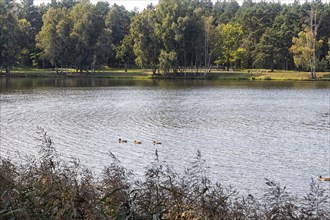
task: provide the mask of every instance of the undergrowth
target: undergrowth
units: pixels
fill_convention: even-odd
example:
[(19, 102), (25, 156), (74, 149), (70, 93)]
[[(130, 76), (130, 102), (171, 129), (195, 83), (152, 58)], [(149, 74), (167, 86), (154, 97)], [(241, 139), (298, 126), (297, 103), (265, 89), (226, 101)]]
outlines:
[(312, 180), (309, 193), (301, 199), (287, 192), (285, 187), (281, 187), (278, 183), (266, 179), (268, 189), (261, 198), (256, 198), (252, 195), (238, 196), (236, 190), (224, 186), (219, 183), (212, 183), (206, 175), (205, 168), (205, 163), (199, 151), (195, 161), (191, 162), (191, 167), (181, 174), (175, 172), (164, 162), (159, 159), (157, 151), (155, 159), (146, 170), (143, 181), (134, 181), (133, 173), (123, 167), (114, 155), (110, 153), (109, 156), (112, 162), (104, 170), (100, 180), (96, 180), (91, 171), (82, 167), (77, 160), (70, 162), (66, 162), (60, 158), (45, 131), (41, 129), (40, 134), (39, 158), (31, 159), (26, 166), (16, 166), (10, 159), (0, 158), (0, 219), (122, 219), (185, 219), (189, 220), (210, 219), (323, 219), (330, 219), (329, 200), (328, 193)]

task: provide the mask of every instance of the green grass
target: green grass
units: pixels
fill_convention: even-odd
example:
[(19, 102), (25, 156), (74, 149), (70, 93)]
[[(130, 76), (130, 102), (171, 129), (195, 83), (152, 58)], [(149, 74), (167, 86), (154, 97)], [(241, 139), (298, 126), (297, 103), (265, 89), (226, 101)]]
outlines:
[(103, 78), (126, 79), (138, 80), (147, 79), (151, 79), (151, 74), (147, 73), (145, 69), (130, 69), (126, 72), (122, 69), (112, 69), (108, 68), (103, 70), (96, 70), (94, 74), (90, 71), (87, 75), (84, 71), (84, 73), (76, 72), (72, 69), (63, 69), (64, 74), (58, 74), (52, 69), (44, 69), (24, 68), (13, 68), (11, 72), (11, 77), (48, 77), (46, 78), (53, 77), (57, 77), (80, 78)]
[[(253, 70), (231, 71), (217, 71), (213, 72), (215, 79), (224, 80), (311, 80), (310, 74), (309, 72), (289, 71), (280, 70), (276, 70), (272, 72), (268, 70), (253, 69)], [(330, 72), (317, 72), (317, 74), (318, 80), (330, 80)]]
[[(19, 68), (14, 68), (11, 72), (11, 77), (52, 77), (87, 78), (108, 78), (117, 79), (140, 80), (146, 80), (155, 78), (158, 79), (206, 79), (203, 75), (203, 71), (196, 75), (187, 73), (187, 76), (179, 75), (181, 76), (176, 75), (164, 76), (165, 75), (156, 76), (152, 76), (151, 70), (143, 69), (129, 69), (126, 73), (123, 69), (119, 69), (106, 67), (101, 70), (96, 70), (93, 75), (90, 71), (88, 74), (84, 73), (76, 72), (72, 69), (67, 70), (68, 74), (61, 74), (57, 75), (54, 70), (50, 69)], [(230, 71), (211, 71), (207, 79), (220, 80), (297, 80), (301, 81), (311, 80), (310, 73), (306, 72), (292, 71), (276, 70), (272, 73), (270, 70), (262, 69), (250, 69), (252, 70)], [(317, 80), (330, 80), (330, 72), (317, 72)]]

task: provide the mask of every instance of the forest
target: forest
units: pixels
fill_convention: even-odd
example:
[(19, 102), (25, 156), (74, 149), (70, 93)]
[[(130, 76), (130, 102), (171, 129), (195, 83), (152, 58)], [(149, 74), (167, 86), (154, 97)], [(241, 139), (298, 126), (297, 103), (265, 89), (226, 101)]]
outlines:
[(105, 66), (127, 68), (132, 65), (144, 68), (150, 68), (154, 74), (183, 73), (200, 70), (206, 73), (212, 68), (235, 69), (248, 69), (259, 68), (272, 70), (277, 69), (283, 70), (324, 71), (329, 69), (330, 53), (330, 4), (319, 1), (301, 3), (297, 1), (291, 4), (283, 4), (275, 2), (245, 0), (241, 5), (235, 0), (223, 0), (214, 2), (210, 0), (160, 0), (156, 6), (150, 5), (142, 11), (135, 10), (129, 11), (122, 6), (101, 1), (94, 4), (87, 0), (76, 1), (72, 0), (52, 1), (47, 4), (35, 5), (33, 0), (23, 0), (19, 3), (12, 0), (0, 0), (0, 69), (8, 74), (13, 66), (40, 68), (53, 68), (58, 72), (61, 68), (72, 69), (78, 72), (92, 72)]

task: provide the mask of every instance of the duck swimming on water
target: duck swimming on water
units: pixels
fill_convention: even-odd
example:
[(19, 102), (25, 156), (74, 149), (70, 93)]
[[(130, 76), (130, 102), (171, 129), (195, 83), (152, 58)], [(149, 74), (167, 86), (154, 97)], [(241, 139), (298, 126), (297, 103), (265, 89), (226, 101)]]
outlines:
[(134, 144), (142, 144), (142, 142), (138, 140), (134, 140)]
[(321, 181), (330, 181), (330, 177), (325, 177), (319, 176), (318, 180), (319, 179)]
[(119, 143), (127, 143), (127, 140), (122, 140), (124, 139), (119, 138)]
[(155, 144), (159, 144), (160, 146), (161, 142), (157, 141), (154, 140), (153, 142), (154, 146)]

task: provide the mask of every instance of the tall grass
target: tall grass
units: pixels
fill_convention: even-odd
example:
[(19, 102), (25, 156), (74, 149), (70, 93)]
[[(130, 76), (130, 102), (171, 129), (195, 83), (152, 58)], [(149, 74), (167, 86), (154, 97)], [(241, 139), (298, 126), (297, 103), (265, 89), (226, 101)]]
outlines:
[(321, 188), (319, 184), (312, 181), (309, 193), (302, 198), (298, 198), (286, 191), (286, 188), (271, 180), (266, 180), (268, 189), (261, 198), (256, 198), (252, 195), (239, 196), (236, 190), (217, 183), (213, 184), (206, 175), (206, 165), (199, 151), (195, 160), (191, 162), (191, 167), (181, 174), (175, 172), (164, 162), (159, 159), (157, 150), (154, 159), (146, 170), (143, 181), (135, 181), (133, 173), (123, 167), (113, 154), (108, 155), (112, 162), (104, 169), (100, 180), (96, 180), (88, 169), (83, 168), (78, 161), (66, 162), (60, 158), (45, 131), (41, 129), (40, 134), (39, 158), (30, 159), (27, 166), (16, 166), (10, 159), (0, 158), (0, 219), (153, 219), (272, 219), (330, 219), (329, 197), (325, 189)]

